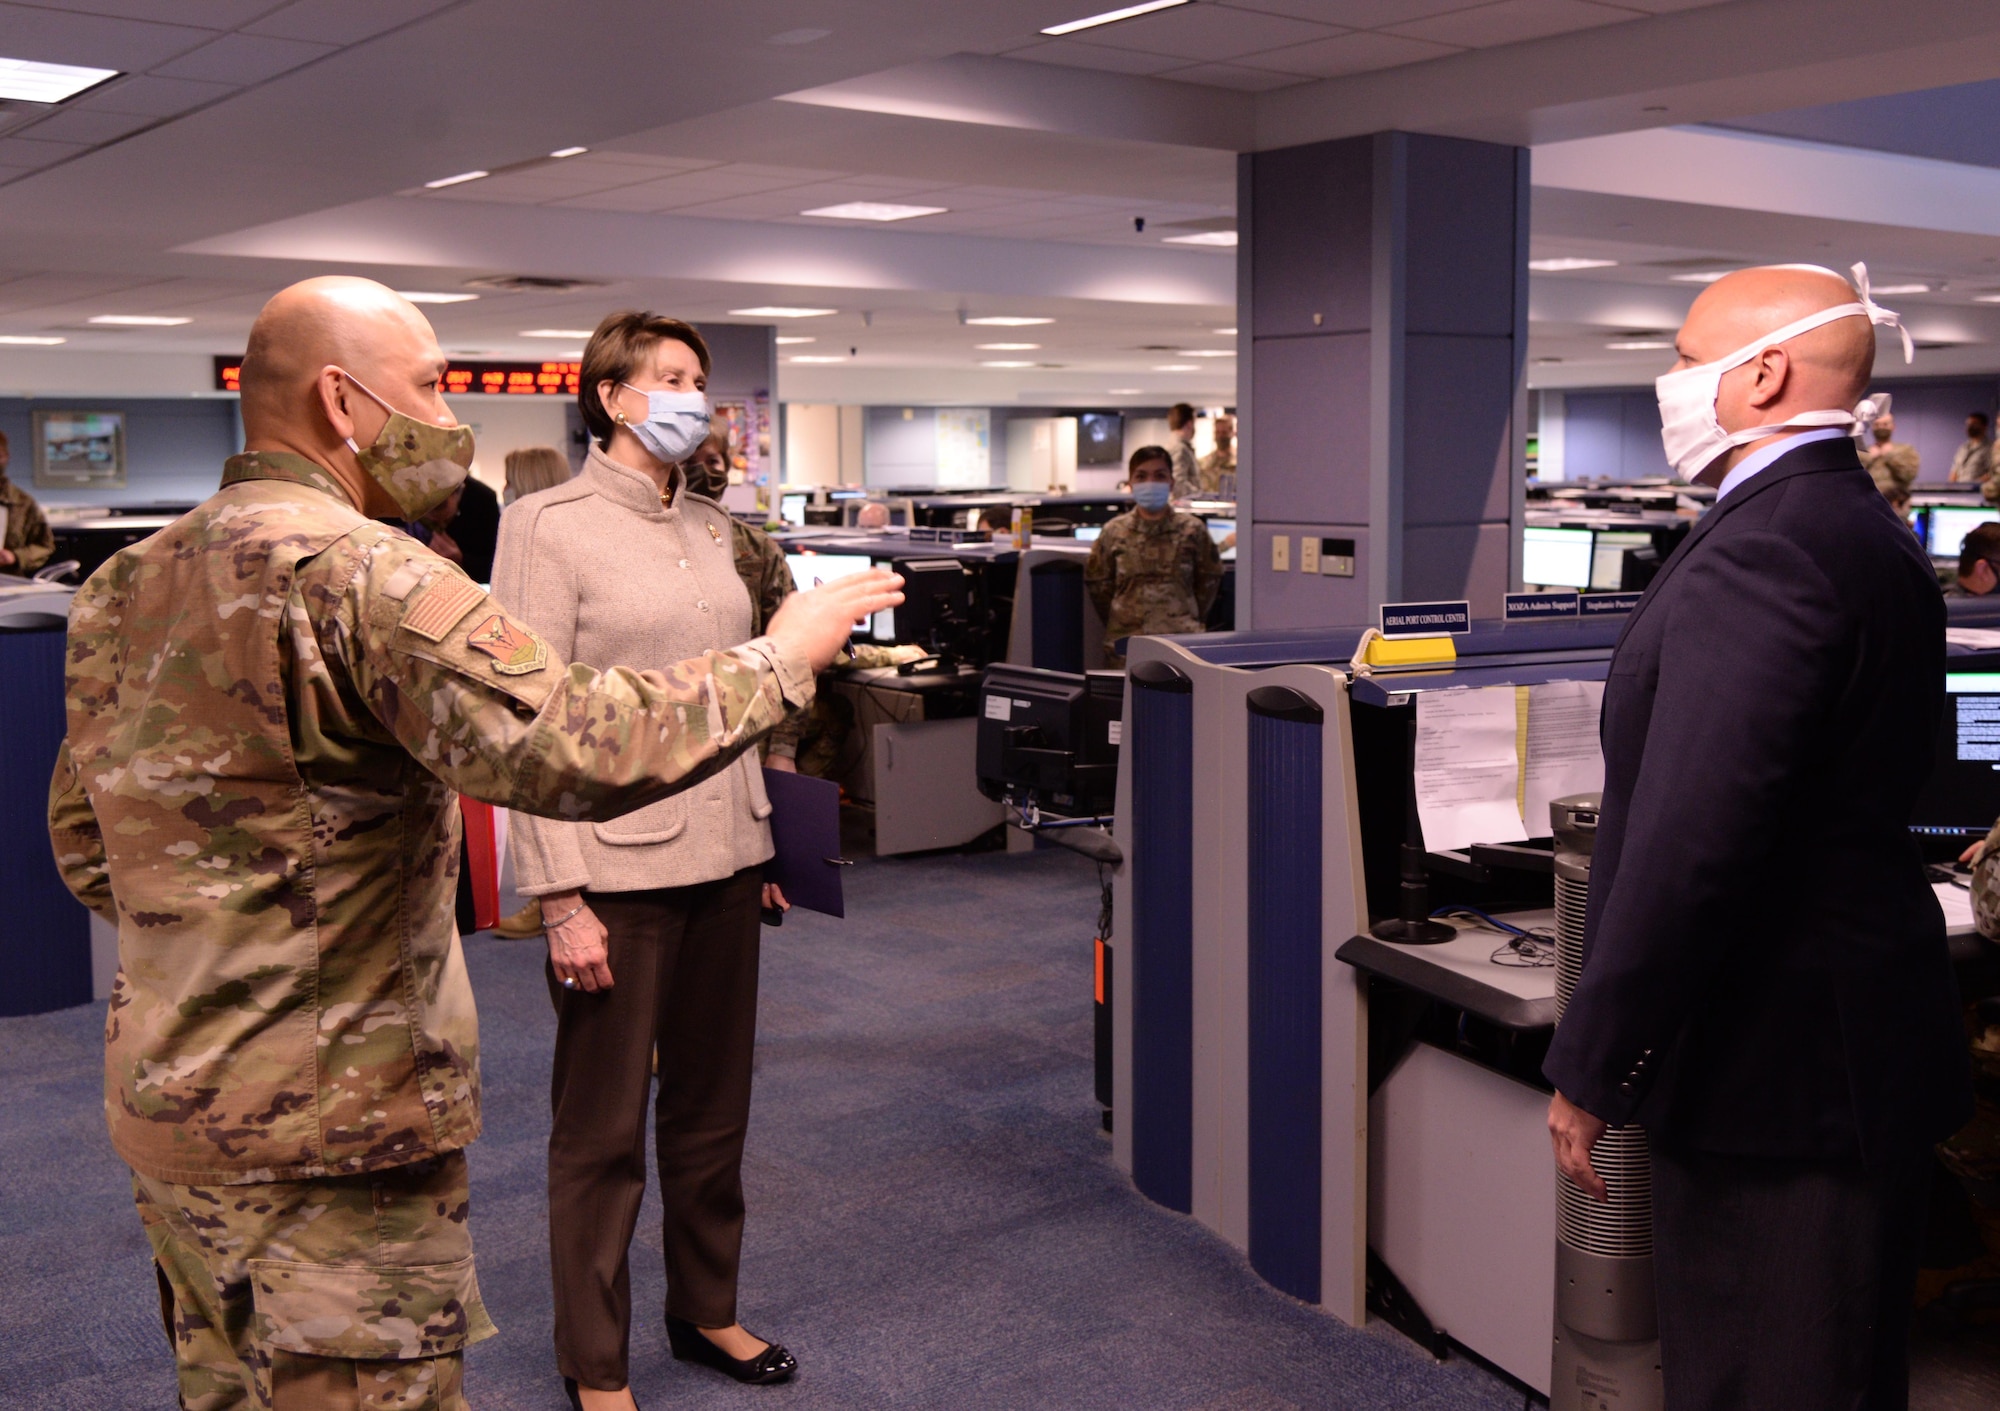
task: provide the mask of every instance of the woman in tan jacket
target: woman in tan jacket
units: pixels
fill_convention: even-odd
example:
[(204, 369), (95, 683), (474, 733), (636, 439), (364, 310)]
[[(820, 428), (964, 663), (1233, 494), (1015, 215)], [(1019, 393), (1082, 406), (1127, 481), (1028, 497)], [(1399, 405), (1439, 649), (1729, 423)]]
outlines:
[[(556, 1352), (576, 1407), (632, 1408), (627, 1372), (630, 1313), (628, 1253), (644, 1190), (645, 1116), (657, 1044), (656, 1144), (663, 1201), (669, 1337), (674, 1354), (755, 1383), (785, 1379), (797, 1366), (785, 1349), (747, 1333), (737, 1320), (736, 1282), (744, 1215), (740, 1168), (751, 1091), (761, 904), (784, 904), (759, 876), (772, 851), (761, 771), (754, 751), (698, 786), (607, 823), (569, 823), (515, 815), (510, 842), (520, 892), (540, 899), (549, 934), (551, 980), (559, 1015), (552, 1084), (549, 1190)], [(595, 443), (574, 481), (522, 497), (504, 512), (493, 590), (569, 660), (662, 666), (752, 638), (752, 604), (736, 572), (729, 516), (715, 503), (689, 493), (677, 466), (706, 436), (708, 351), (698, 332), (680, 321), (632, 311), (607, 317), (584, 350), (578, 401)]]

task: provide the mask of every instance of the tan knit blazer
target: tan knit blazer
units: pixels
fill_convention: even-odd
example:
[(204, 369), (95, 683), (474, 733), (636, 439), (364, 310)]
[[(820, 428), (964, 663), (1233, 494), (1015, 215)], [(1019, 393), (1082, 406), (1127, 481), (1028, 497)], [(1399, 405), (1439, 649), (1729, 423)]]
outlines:
[[(707, 650), (732, 648), (751, 639), (752, 603), (736, 571), (728, 515), (712, 502), (684, 493), (677, 475), (666, 507), (651, 480), (606, 458), (594, 445), (579, 475), (565, 485), (523, 496), (503, 512), (493, 574), (493, 596), (542, 634), (563, 659), (599, 667), (665, 668)], [(652, 805), (607, 822), (581, 823), (514, 815), (508, 837), (519, 892), (529, 897), (576, 889), (627, 891), (683, 886), (719, 879), (772, 857), (768, 802), (755, 749), (713, 778)]]

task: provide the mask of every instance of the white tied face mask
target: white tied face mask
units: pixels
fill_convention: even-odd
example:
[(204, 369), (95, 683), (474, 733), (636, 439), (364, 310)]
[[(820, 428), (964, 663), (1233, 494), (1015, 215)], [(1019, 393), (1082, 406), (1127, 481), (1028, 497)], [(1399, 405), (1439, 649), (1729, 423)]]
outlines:
[[(1717, 360), (1664, 374), (1656, 382), (1665, 453), (1677, 477), (1690, 483), (1727, 451), (1788, 429), (1819, 427), (1853, 427), (1857, 417), (1852, 409), (1827, 409), (1800, 413), (1781, 423), (1732, 432), (1724, 431), (1717, 418), (1716, 401), (1722, 376), (1768, 349), (1842, 317), (1863, 316), (1873, 325), (1895, 327), (1901, 335), (1906, 363), (1913, 360), (1913, 340), (1897, 314), (1875, 303), (1870, 296), (1866, 264), (1858, 263), (1851, 268), (1858, 300), (1827, 308), (1771, 332)], [(1790, 265), (1781, 267), (1833, 274), (1818, 266)]]

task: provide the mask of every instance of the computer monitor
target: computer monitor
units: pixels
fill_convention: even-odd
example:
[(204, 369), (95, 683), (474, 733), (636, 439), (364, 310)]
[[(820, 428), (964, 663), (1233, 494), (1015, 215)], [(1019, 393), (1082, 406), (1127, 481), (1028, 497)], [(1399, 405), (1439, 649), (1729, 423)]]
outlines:
[(1101, 534), (1104, 526), (1098, 525), (1079, 525), (1074, 528), (1073, 535), (1076, 541), (1084, 543), (1094, 542)]
[(1078, 415), (1076, 465), (1083, 467), (1121, 466), (1124, 462), (1123, 439), (1124, 433), (1122, 413), (1082, 413)]
[(970, 624), (970, 580), (964, 566), (956, 558), (906, 558), (893, 561), (893, 570), (904, 578), (904, 603), (877, 615), (871, 634), (877, 641), (919, 646), (929, 651), (952, 652), (963, 651), (963, 639)]
[(979, 790), (991, 799), (1002, 799), (1011, 788), (1018, 795), (1027, 793), (1069, 817), (1105, 813), (1113, 807), (1124, 683), (1123, 673), (1109, 671), (1074, 674), (1003, 664), (989, 667), (981, 684), (975, 759)]
[(785, 493), (780, 496), (780, 518), (785, 522), (802, 528), (805, 523), (805, 509), (810, 496), (804, 493)]
[(1236, 532), (1237, 522), (1232, 518), (1209, 518), (1205, 522), (1211, 538), (1219, 548), (1223, 546), (1225, 540)]
[(1954, 855), (1964, 842), (1985, 836), (2000, 817), (2000, 672), (1946, 672), (1946, 700), (1932, 771), (1912, 813), (1911, 830), (1922, 836), (1946, 841), (1946, 850)]
[(1935, 557), (1956, 559), (1960, 553), (1964, 537), (1979, 525), (2000, 520), (2000, 516), (1993, 509), (1934, 506), (1927, 511), (1927, 545), (1929, 553)]
[(1524, 530), (1523, 577), (1525, 583), (1547, 587), (1572, 587), (1580, 590), (1591, 586), (1595, 533), (1590, 529), (1540, 527), (1530, 526)]
[(1624, 588), (1627, 555), (1634, 549), (1649, 549), (1653, 547), (1652, 534), (1642, 531), (1612, 531), (1598, 530), (1595, 534), (1589, 587), (1597, 590), (1618, 591)]
[[(873, 561), (865, 554), (816, 553), (807, 552), (785, 554), (795, 584), (801, 591), (868, 569)], [(857, 631), (868, 632), (871, 626), (870, 618), (863, 617), (854, 625)]]

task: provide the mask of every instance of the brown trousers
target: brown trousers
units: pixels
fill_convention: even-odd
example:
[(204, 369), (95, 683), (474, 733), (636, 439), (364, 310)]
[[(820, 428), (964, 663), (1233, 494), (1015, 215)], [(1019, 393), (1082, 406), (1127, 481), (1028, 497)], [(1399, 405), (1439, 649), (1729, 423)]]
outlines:
[(556, 1346), (560, 1371), (587, 1387), (612, 1391), (627, 1386), (630, 1317), (629, 1251), (645, 1188), (645, 1119), (657, 1043), (658, 1089), (654, 1105), (656, 1150), (664, 1209), (663, 1234), (669, 1314), (702, 1327), (727, 1327), (736, 1321), (736, 1287), (744, 1214), (740, 1171), (752, 1084), (760, 936), (761, 869), (752, 867), (723, 880), (681, 888), (586, 894), (586, 900), (606, 928), (613, 986), (594, 995), (551, 985), (559, 1017), (552, 1080), (549, 1198)]

